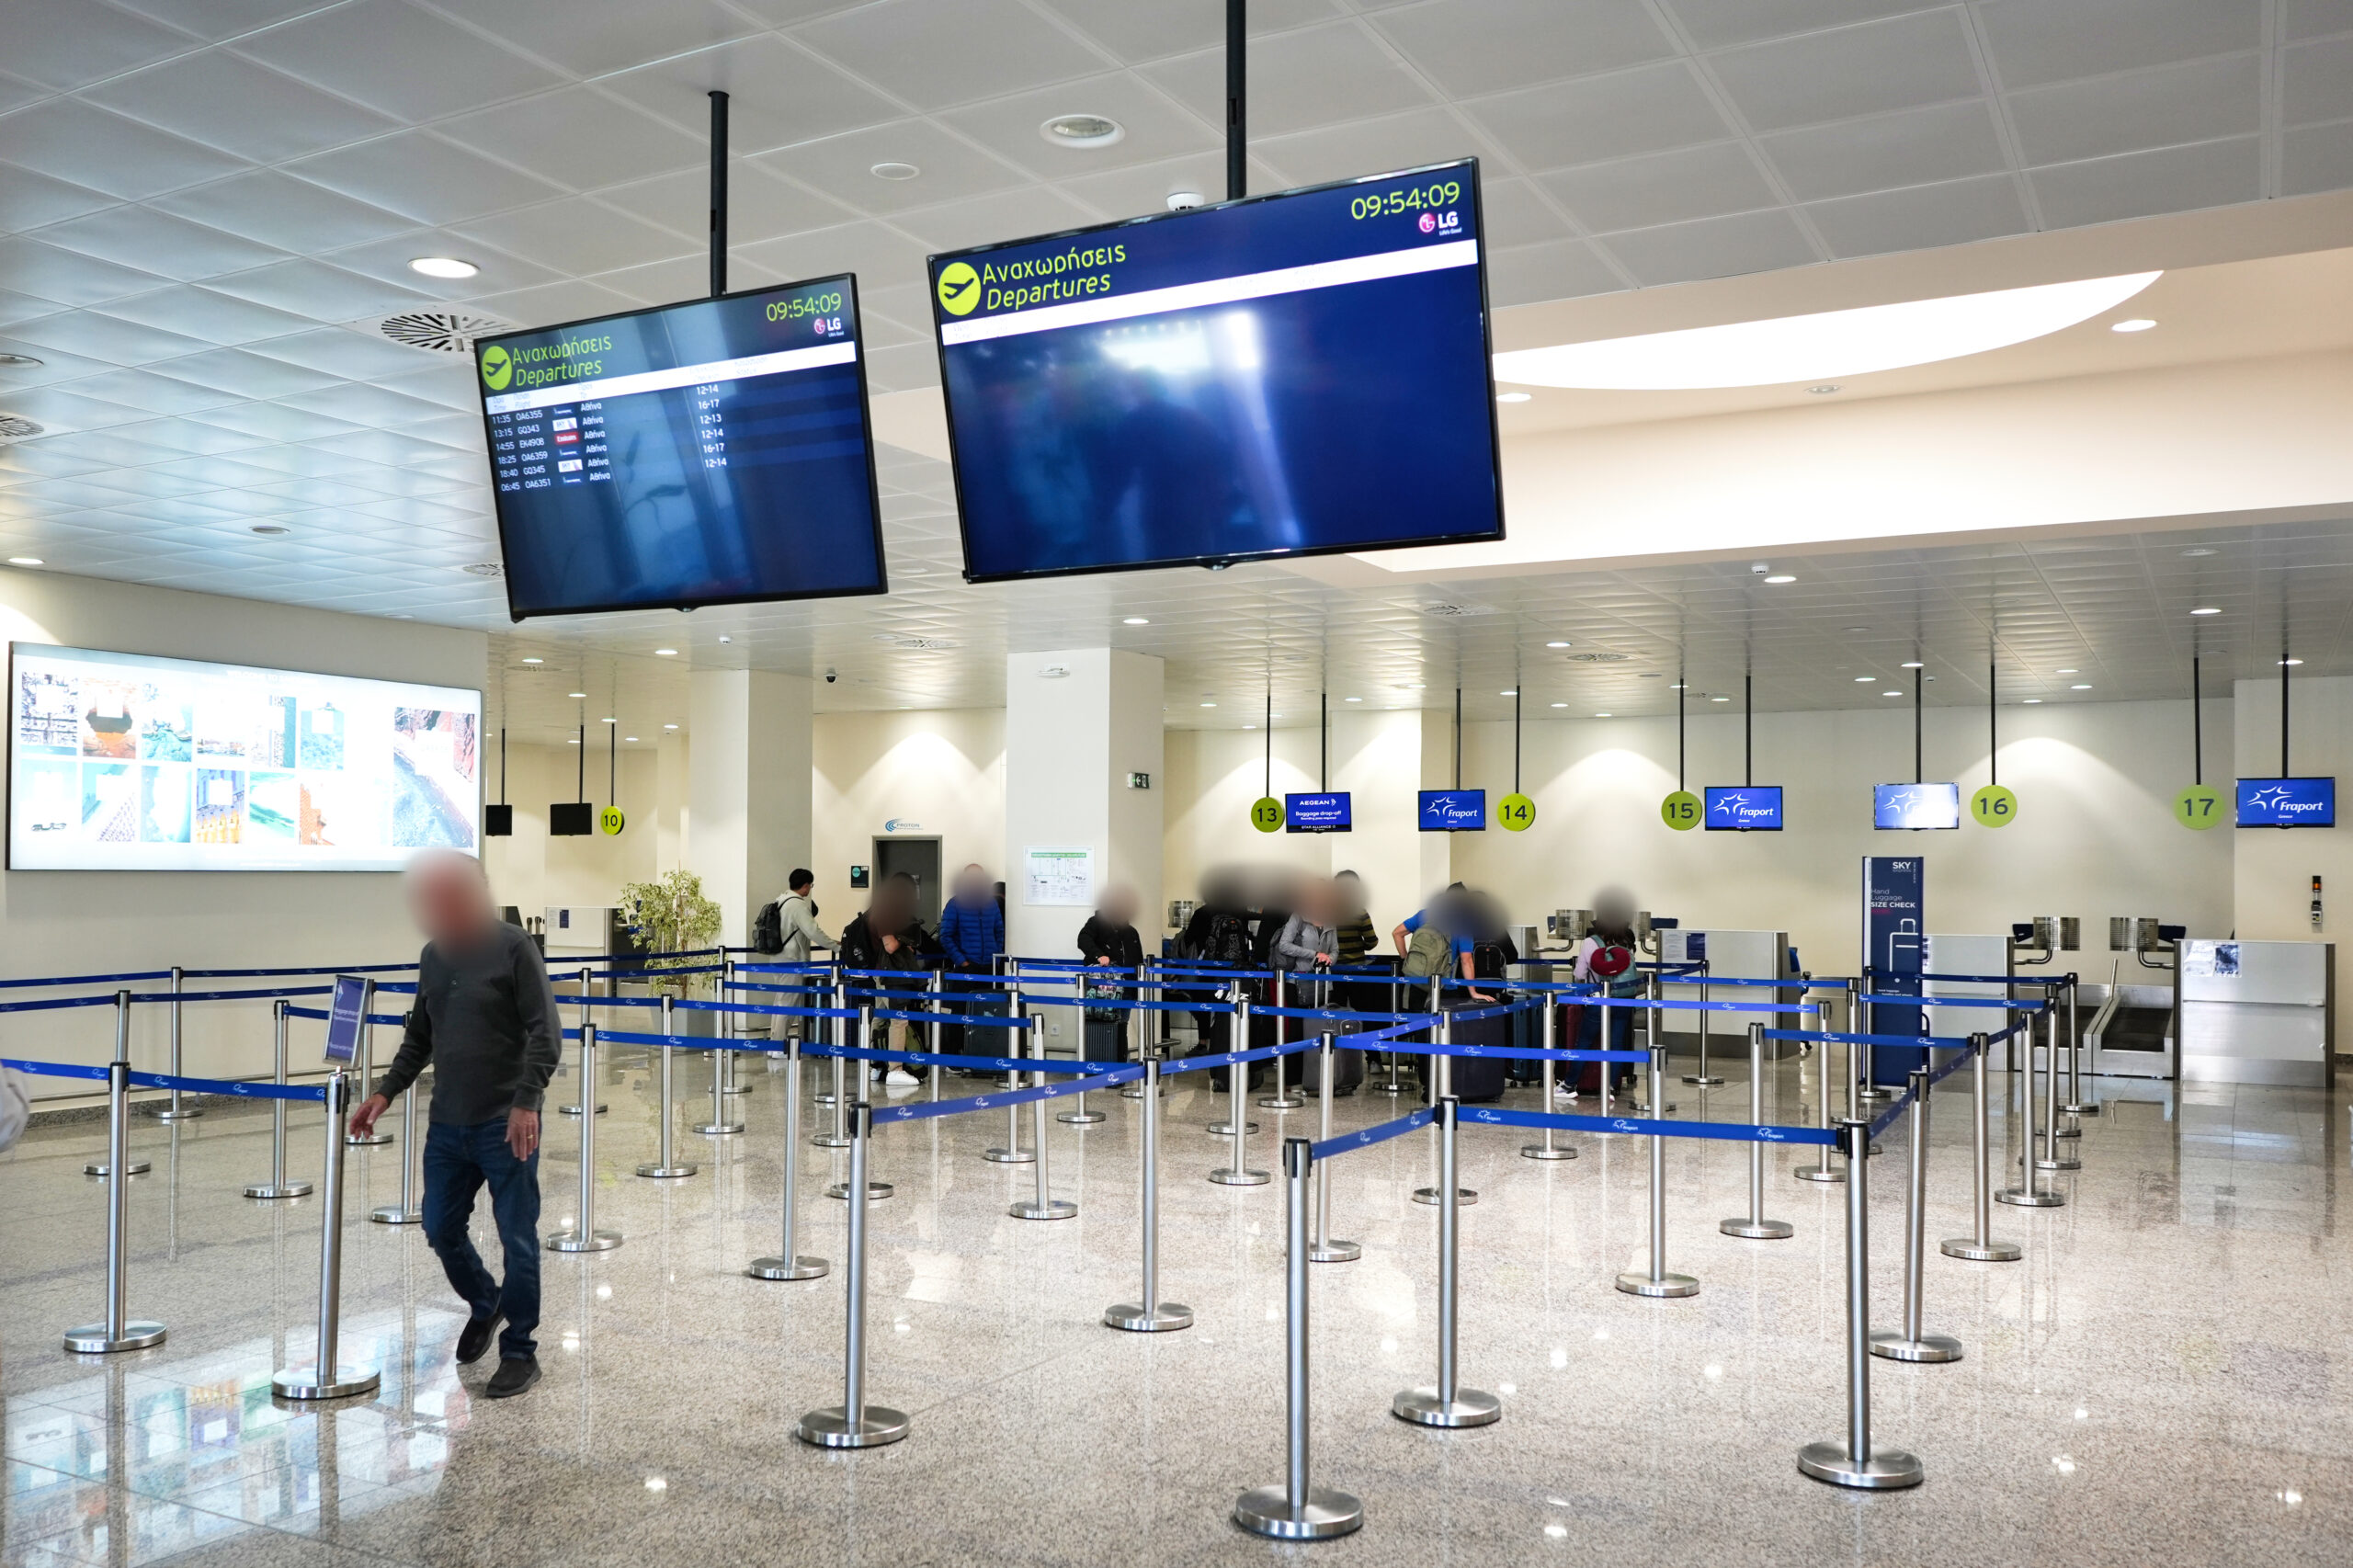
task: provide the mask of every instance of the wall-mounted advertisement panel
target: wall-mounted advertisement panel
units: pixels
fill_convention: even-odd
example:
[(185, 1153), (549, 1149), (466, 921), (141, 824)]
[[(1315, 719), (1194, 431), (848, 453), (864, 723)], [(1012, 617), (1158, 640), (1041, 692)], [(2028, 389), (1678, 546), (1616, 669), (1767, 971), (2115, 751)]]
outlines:
[(426, 847), (479, 853), (481, 695), (479, 691), (18, 642), (11, 645), (7, 867), (13, 870), (394, 870)]

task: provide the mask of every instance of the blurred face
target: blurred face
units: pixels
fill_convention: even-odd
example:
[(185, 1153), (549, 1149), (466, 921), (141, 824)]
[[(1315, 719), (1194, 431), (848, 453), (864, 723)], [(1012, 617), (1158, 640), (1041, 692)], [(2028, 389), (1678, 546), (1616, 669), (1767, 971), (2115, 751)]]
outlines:
[(869, 924), (879, 930), (897, 934), (908, 925), (914, 916), (914, 890), (912, 884), (894, 878), (887, 879), (875, 892), (870, 904)]
[(436, 945), (462, 948), (477, 944), (496, 922), (487, 885), (478, 861), (452, 851), (422, 856), (409, 868), (407, 892), (413, 915), (420, 930)]
[(983, 869), (970, 865), (958, 874), (953, 886), (953, 895), (961, 901), (971, 903), (982, 902), (993, 896), (990, 881)]
[(1619, 890), (1606, 890), (1596, 896), (1594, 906), (1596, 925), (1612, 932), (1621, 931), (1631, 926), (1634, 910), (1631, 896)]
[(1129, 889), (1114, 888), (1108, 892), (1101, 906), (1101, 913), (1109, 923), (1120, 926), (1128, 926), (1133, 923), (1137, 907), (1135, 895)]

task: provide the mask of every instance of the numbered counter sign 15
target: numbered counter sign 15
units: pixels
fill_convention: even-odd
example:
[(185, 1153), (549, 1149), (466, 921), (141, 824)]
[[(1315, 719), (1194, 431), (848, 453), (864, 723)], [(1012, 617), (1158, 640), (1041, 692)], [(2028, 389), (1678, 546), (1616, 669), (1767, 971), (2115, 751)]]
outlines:
[(2177, 821), (2189, 829), (2202, 831), (2221, 824), (2226, 818), (2220, 792), (2213, 787), (2196, 785), (2183, 790), (2174, 798), (2173, 808)]
[(1660, 809), (1663, 821), (1676, 831), (1688, 831), (1699, 825), (1702, 815), (1702, 807), (1699, 797), (1686, 790), (1678, 790), (1669, 794), (1664, 799)]
[(2006, 787), (1990, 784), (1973, 792), (1971, 803), (1972, 816), (1979, 824), (1985, 827), (1997, 828), (2008, 825), (2017, 819), (2018, 806), (2016, 793)]
[(1285, 822), (1284, 803), (1278, 797), (1267, 796), (1259, 799), (1251, 809), (1250, 816), (1253, 826), (1262, 833), (1272, 833), (1281, 829)]
[(1532, 825), (1536, 816), (1536, 808), (1532, 799), (1522, 793), (1515, 792), (1506, 796), (1498, 803), (1497, 819), (1501, 826), (1508, 831), (1521, 832)]
[(626, 820), (624, 812), (618, 805), (607, 805), (599, 814), (599, 825), (602, 833), (608, 835), (618, 835), (624, 830)]

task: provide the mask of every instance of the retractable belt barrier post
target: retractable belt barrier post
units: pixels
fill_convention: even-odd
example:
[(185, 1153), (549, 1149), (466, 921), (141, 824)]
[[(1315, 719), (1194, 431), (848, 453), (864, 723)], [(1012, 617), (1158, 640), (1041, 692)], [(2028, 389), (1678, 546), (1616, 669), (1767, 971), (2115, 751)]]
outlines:
[[(822, 1087), (811, 1096), (813, 1104), (830, 1108), (840, 1103), (844, 1081), (844, 1070), (840, 1059), (835, 1058), (830, 1070), (829, 1087)], [(847, 1007), (846, 983), (843, 964), (837, 951), (829, 969), (827, 985), (833, 1009), (843, 1009)], [(844, 1140), (835, 1146), (847, 1147), (846, 1122), (840, 1116), (835, 1119), (835, 1132)], [(833, 1043), (838, 1046), (841, 1042), (841, 1024), (837, 1019), (827, 1030)], [(824, 1140), (813, 1138), (813, 1142), (825, 1147)]]
[[(586, 1038), (585, 1031), (593, 1025), (594, 1014), (592, 999), (593, 971), (585, 967), (577, 971), (580, 995), (580, 1025), (583, 1040)], [(582, 1106), (594, 1102), (595, 1086), (593, 1082), (585, 1078), (584, 1062), (584, 1082), (581, 1093), (581, 1104), (559, 1106), (559, 1114), (568, 1118), (582, 1115)], [(608, 1106), (599, 1103), (595, 1105), (597, 1114), (607, 1114)]]
[[(576, 1217), (573, 1228), (549, 1236), (544, 1244), (547, 1250), (565, 1254), (608, 1251), (619, 1246), (623, 1239), (619, 1233), (595, 1228), (595, 1118), (585, 1114), (581, 1118)], [(597, 1044), (595, 1024), (584, 1023), (581, 1029), (580, 1065), (583, 1107), (594, 1105), (597, 1092), (596, 1076)]]
[[(1442, 1010), (1442, 998), (1434, 985), (1433, 1001), (1438, 1021), (1432, 1031), (1436, 1051), (1427, 1060), (1430, 1073), (1429, 1103), (1434, 1113), (1440, 1102), (1452, 1096), (1450, 1063), (1451, 1016)], [(1477, 1191), (1458, 1186), (1452, 1174), (1442, 1175), (1437, 1186), (1417, 1188), (1411, 1194), (1412, 1201), (1428, 1206), (1443, 1206), (1449, 1190), (1456, 1204), (1466, 1206), (1478, 1202)], [(1433, 1150), (1442, 1166), (1448, 1158), (1448, 1139), (1435, 1120), (1431, 1123)]]
[[(167, 1073), (176, 1079), (183, 1074), (183, 1006), (181, 999), (185, 971), (180, 966), (173, 966), (169, 972), (168, 1031)], [(167, 1106), (155, 1116), (160, 1122), (172, 1123), (196, 1119), (203, 1114), (201, 1108), (183, 1103), (181, 1089), (176, 1086), (169, 1091)]]
[[(945, 1009), (945, 969), (934, 969), (927, 990), (931, 999), (931, 1017), (926, 1027), (929, 1051), (935, 1055), (944, 1054)], [(944, 1063), (933, 1062), (926, 1074), (929, 1099), (936, 1104), (940, 1098), (941, 1082), (947, 1071)]]
[[(1330, 1234), (1330, 1176), (1327, 1162), (1314, 1162), (1314, 1193), (1315, 1211), (1313, 1244), (1307, 1256), (1311, 1263), (1337, 1263), (1358, 1260), (1362, 1248), (1357, 1242), (1333, 1238)], [(1334, 1035), (1327, 1029), (1319, 1039), (1318, 1056), (1319, 1141), (1328, 1141), (1333, 1135), (1332, 1119), (1336, 1062)]]
[(274, 1373), (271, 1389), (278, 1397), (301, 1401), (337, 1399), (371, 1392), (381, 1384), (381, 1371), (372, 1365), (342, 1362), (339, 1354), (339, 1310), (343, 1200), (345, 1176), (346, 1123), (353, 1084), (343, 1069), (335, 1069), (327, 1077), (324, 1092), (324, 1152), (323, 1170), (322, 1234), (317, 1326), (313, 1360), (309, 1366), (290, 1366)]
[(419, 1085), (413, 1083), (403, 1096), (403, 1121), (398, 1150), (402, 1163), (398, 1202), (371, 1209), (369, 1218), (373, 1222), (396, 1226), (421, 1224), (424, 1217), (419, 1203), (417, 1186), (423, 1153), (418, 1129)]
[(1158, 1175), (1161, 1049), (1155, 1043), (1144, 1054), (1142, 1101), (1140, 1210), (1142, 1290), (1138, 1301), (1114, 1304), (1103, 1315), (1107, 1326), (1132, 1332), (1171, 1332), (1193, 1325), (1193, 1310), (1184, 1304), (1158, 1301)]
[[(2081, 1081), (2082, 1037), (2078, 1028), (2077, 1004), (2080, 988), (2076, 976), (2071, 973), (2064, 981), (2067, 990), (2067, 1027), (2069, 1039), (2068, 1100), (2059, 1108), (2072, 1117), (2098, 1115), (2102, 1108), (2096, 1100), (2088, 1099), (2083, 1095)], [(2081, 1127), (2071, 1126), (2061, 1132), (2062, 1137), (2081, 1138)]]
[(2056, 982), (2044, 983), (2045, 1054), (2044, 1103), (2045, 1121), (2041, 1135), (2043, 1152), (2036, 1163), (2038, 1169), (2057, 1172), (2075, 1171), (2081, 1168), (2080, 1160), (2063, 1153), (2059, 1145), (2063, 1135), (2060, 1121), (2062, 1095), (2060, 1082), (2057, 991)]
[[(1139, 1028), (1153, 1038), (1138, 1038), (1133, 1046), (1140, 1060), (1148, 1060), (1157, 1053), (1161, 1027), (1156, 1010), (1151, 1010), (1123, 1022), (1122, 1028)], [(1137, 965), (1135, 995), (1139, 1001), (1156, 1002), (1161, 998), (1160, 987), (1150, 983), (1151, 960), (1147, 956)], [(1122, 1085), (1118, 1092), (1123, 1099), (1138, 1099), (1145, 1093), (1145, 1080), (1140, 1079)]]
[(1873, 1448), (1870, 1425), (1870, 1283), (1868, 1261), (1868, 1123), (1851, 1117), (1840, 1122), (1841, 1147), (1847, 1163), (1847, 1369), (1848, 1423), (1846, 1439), (1813, 1442), (1801, 1448), (1797, 1461), (1802, 1473), (1834, 1485), (1868, 1490), (1889, 1490), (1918, 1485), (1925, 1477), (1919, 1459), (1901, 1449)]
[[(1086, 969), (1083, 967), (1072, 971), (1073, 1006), (1078, 1026), (1078, 1057), (1083, 1061), (1086, 1059), (1086, 1035), (1087, 1022), (1085, 993)], [(1057, 1115), (1054, 1119), (1062, 1124), (1083, 1127), (1100, 1123), (1108, 1119), (1106, 1113), (1088, 1109), (1086, 1092), (1082, 1087), (1074, 1097), (1073, 1108)]]
[[(1652, 1299), (1689, 1297), (1698, 1294), (1700, 1283), (1691, 1276), (1666, 1272), (1665, 1266), (1665, 1136), (1654, 1133), (1649, 1137), (1649, 1259), (1646, 1272), (1627, 1271), (1617, 1276), (1615, 1283), (1619, 1291)], [(1654, 1119), (1664, 1119), (1665, 1047), (1653, 1043), (1649, 1069), (1650, 1115)]]
[[(282, 1098), (272, 1098), (272, 1147), (271, 1176), (267, 1182), (250, 1184), (243, 1190), (245, 1198), (265, 1200), (300, 1198), (313, 1191), (312, 1183), (289, 1180), (286, 1170), (287, 1135), (287, 1102)], [(274, 1084), (281, 1088), (288, 1085), (289, 1061), (289, 1004), (283, 997), (273, 1001)]]
[(1311, 1146), (1306, 1140), (1288, 1139), (1283, 1149), (1286, 1198), (1286, 1480), (1281, 1485), (1255, 1488), (1239, 1497), (1231, 1515), (1237, 1525), (1257, 1535), (1279, 1540), (1327, 1540), (1352, 1532), (1363, 1524), (1362, 1504), (1351, 1494), (1313, 1486), (1310, 1478), (1310, 1366), (1307, 1187)]
[[(1875, 1045), (1864, 1043), (1858, 1047), (1850, 1046), (1850, 1075), (1848, 1107), (1849, 1115), (1860, 1115), (1860, 1102), (1893, 1098), (1893, 1091), (1877, 1084), (1875, 1080)], [(1850, 980), (1850, 997), (1866, 994), (1864, 988), (1871, 978), (1868, 975)], [(1859, 1020), (1853, 1027), (1857, 1033), (1875, 1032)], [(1859, 1005), (1856, 1009), (1859, 1017), (1866, 1017)]]
[[(1226, 988), (1225, 993), (1213, 994), (1212, 1001), (1222, 1001), (1228, 1005), (1230, 1023), (1229, 1044), (1236, 1052), (1249, 1049), (1250, 1041), (1248, 1002), (1237, 980)], [(1235, 1124), (1246, 1117), (1239, 1091), (1229, 1094), (1229, 1117), (1227, 1120), (1211, 1122), (1205, 1130), (1212, 1137), (1233, 1137)], [(1246, 1074), (1238, 1079), (1235, 1074), (1243, 1071), (1237, 1066), (1228, 1073), (1229, 1090), (1233, 1090), (1237, 1083), (1246, 1081)], [(1255, 1123), (1249, 1125), (1248, 1131), (1255, 1133), (1258, 1129)]]
[[(1500, 1403), (1495, 1394), (1460, 1386), (1458, 1373), (1460, 1200), (1442, 1198), (1438, 1203), (1438, 1379), (1435, 1387), (1420, 1387), (1403, 1392), (1392, 1400), (1392, 1414), (1412, 1424), (1449, 1428), (1486, 1426), (1500, 1418)], [(1436, 1122), (1439, 1146), (1439, 1189), (1442, 1194), (1458, 1194), (1458, 1138), (1459, 1103), (1449, 1095), (1438, 1100)]]
[(638, 1165), (635, 1174), (643, 1178), (672, 1179), (694, 1176), (699, 1168), (694, 1164), (677, 1160), (674, 1146), (675, 1110), (674, 1102), (674, 1050), (669, 1041), (675, 1035), (672, 996), (665, 993), (661, 998), (660, 1030), (665, 1041), (658, 1048), (658, 1128), (657, 1158), (653, 1163)]
[[(720, 1054), (723, 1094), (730, 1096), (746, 1095), (752, 1091), (753, 1085), (742, 1077), (736, 1052), (723, 1050)], [(722, 959), (722, 996), (723, 1000), (733, 984), (733, 959)], [(741, 1036), (743, 1020), (742, 1015), (726, 1015), (721, 1026), (723, 1031), (733, 1036)]]
[[(996, 1164), (1029, 1164), (1037, 1157), (1034, 1152), (1022, 1146), (1018, 1103), (1007, 1107), (1007, 1135), (1006, 1145), (985, 1149), (982, 1158)], [(1026, 1027), (1017, 1027), (1009, 1031), (1007, 1055), (1017, 1060), (1025, 1056), (1024, 1037), (1033, 1032)], [(1026, 1006), (1017, 985), (1008, 997), (1009, 1011), (1017, 1021), (1027, 1019)], [(1021, 1086), (1021, 1074), (1017, 1069), (1007, 1073), (1007, 1092), (1017, 1092)]]
[(2063, 1206), (2065, 1199), (2060, 1193), (2044, 1189), (2036, 1172), (2042, 1167), (2035, 1156), (2037, 1141), (2034, 1062), (2035, 1055), (2031, 1014), (2014, 1036), (2024, 1044), (2023, 1062), (2017, 1074), (2022, 1109), (2018, 1120), (2019, 1144), (2018, 1186), (1995, 1192), (1995, 1200), (2013, 1207), (2052, 1208)]
[(1992, 1187), (1989, 1089), (1988, 1080), (1990, 1046), (1987, 1037), (1982, 1033), (1971, 1036), (1972, 1061), (1972, 1201), (1974, 1226), (1972, 1236), (1949, 1239), (1939, 1244), (1943, 1255), (1969, 1261), (2006, 1262), (2020, 1260), (2023, 1251), (2017, 1244), (1995, 1240), (1990, 1234)]
[[(1258, 1108), (1284, 1111), (1303, 1108), (1303, 1099), (1290, 1092), (1286, 1084), (1286, 1057), (1279, 1052), (1270, 1063), (1274, 1076), (1273, 1092), (1257, 1099)], [(1278, 969), (1269, 972), (1269, 1000), (1272, 1007), (1279, 1009), (1286, 1007), (1286, 972)], [(1280, 1045), (1284, 1040), (1287, 1021), (1278, 1014), (1273, 1019), (1275, 1043)], [(1247, 1049), (1249, 1042), (1245, 1038), (1242, 1047)]]
[[(1710, 1074), (1709, 1063), (1712, 1013), (1703, 1006), (1699, 1014), (1699, 1037), (1698, 1067), (1694, 1074), (1684, 1075), (1682, 1081), (1687, 1085), (1706, 1087), (1722, 1085), (1725, 1081), (1722, 1076)], [(1709, 1001), (1711, 994), (1708, 973), (1703, 966), (1699, 980), (1699, 998), (1703, 1005)]]
[[(358, 1071), (354, 1080), (354, 1091), (363, 1096), (370, 1091), (376, 1080), (373, 1065), (373, 1006), (377, 983), (371, 979), (363, 979), (358, 1048)], [(353, 1132), (346, 1126), (343, 1135), (346, 1146), (380, 1146), (391, 1144), (392, 1138), (379, 1123), (365, 1133)]]
[(786, 1051), (785, 1123), (781, 1159), (783, 1169), (781, 1243), (777, 1256), (754, 1258), (745, 1270), (750, 1277), (766, 1280), (795, 1281), (823, 1277), (830, 1267), (824, 1258), (797, 1255), (797, 1174), (801, 1156), (800, 1119), (802, 1076), (800, 1037), (797, 1031), (789, 1033)]
[[(1264, 1186), (1271, 1179), (1267, 1172), (1247, 1168), (1246, 1141), (1255, 1125), (1247, 1120), (1245, 1097), (1246, 1092), (1247, 1064), (1238, 1059), (1229, 1068), (1229, 1120), (1225, 1125), (1232, 1138), (1229, 1166), (1209, 1172), (1210, 1182), (1229, 1186)], [(1250, 1050), (1250, 1002), (1239, 994), (1239, 985), (1233, 1006), (1233, 1026), (1237, 1055)]]
[(842, 1405), (813, 1410), (803, 1415), (794, 1429), (795, 1437), (813, 1446), (835, 1449), (866, 1449), (899, 1441), (907, 1436), (911, 1422), (903, 1411), (865, 1403), (865, 1343), (867, 1237), (867, 1165), (871, 1110), (863, 1097), (852, 1108), (846, 1274), (845, 1396)]
[[(873, 1032), (873, 1006), (870, 1000), (859, 1005), (857, 1019), (859, 1043), (869, 1049), (878, 1049)], [(868, 1201), (880, 1201), (892, 1198), (895, 1189), (891, 1183), (869, 1180), (865, 1195)], [(824, 1197), (838, 1199), (847, 1199), (849, 1191), (848, 1180), (828, 1185), (824, 1189)], [(836, 1121), (842, 1118), (844, 1101), (836, 1099)], [(862, 1075), (867, 1070), (862, 1062), (856, 1070)], [(841, 1067), (841, 1059), (836, 1058), (836, 1067)]]
[[(1830, 1105), (1830, 1075), (1832, 1042), (1825, 1040), (1813, 1056), (1817, 1091), (1815, 1127), (1827, 1131), (1832, 1126)], [(1830, 1145), (1818, 1146), (1816, 1161), (1812, 1165), (1800, 1165), (1792, 1167), (1791, 1173), (1797, 1179), (1822, 1184), (1838, 1183), (1846, 1179), (1843, 1169), (1832, 1164)], [(1846, 1049), (1851, 1053), (1856, 1048), (1850, 1044)]]
[[(1546, 1162), (1568, 1160), (1577, 1156), (1574, 1148), (1556, 1144), (1553, 1128), (1546, 1126), (1540, 1142), (1524, 1145), (1519, 1152), (1523, 1157)], [(1549, 1053), (1556, 1045), (1558, 1004), (1555, 995), (1549, 992), (1539, 994), (1541, 1021), (1540, 1037), (1542, 1049)], [(1540, 1105), (1548, 1113), (1554, 1108), (1556, 1062), (1548, 1054), (1542, 1059), (1540, 1070)], [(1602, 1073), (1605, 1079), (1608, 1069), (1605, 1066)], [(1608, 1044), (1606, 1029), (1602, 1043)], [(1330, 1135), (1326, 1127), (1323, 1136)]]
[(1915, 1067), (1908, 1075), (1909, 1168), (1906, 1192), (1904, 1325), (1900, 1331), (1876, 1331), (1870, 1335), (1870, 1354), (1885, 1358), (1915, 1363), (1941, 1363), (1961, 1360), (1963, 1347), (1952, 1336), (1923, 1333), (1925, 1215), (1931, 1078), (1927, 1067)]
[[(1031, 1101), (1031, 1138), (1035, 1157), (1035, 1194), (1031, 1201), (1012, 1203), (1007, 1211), (1010, 1217), (1025, 1220), (1048, 1221), (1072, 1217), (1078, 1212), (1076, 1204), (1051, 1197), (1050, 1189), (1050, 1164), (1048, 1136), (1049, 1118), (1046, 1099), (1040, 1098)], [(1042, 1039), (1036, 1041), (1040, 1069), (1032, 1075), (1034, 1088), (1047, 1088), (1050, 1079), (1043, 1068), (1044, 1050)], [(1083, 1088), (1078, 1096), (1083, 1104)]]
[(129, 991), (117, 993), (118, 1043), (116, 1057), (108, 1066), (108, 1157), (107, 1163), (106, 1315), (102, 1321), (68, 1329), (62, 1337), (65, 1350), (77, 1353), (106, 1353), (141, 1349), (161, 1343), (167, 1333), (162, 1322), (129, 1319), (127, 1301), (127, 1199), (130, 1182), (128, 1151), (130, 1066), (128, 1061)]
[[(119, 989), (115, 994), (115, 1046), (111, 1063), (119, 1063), (127, 1074), (130, 1066), (129, 1052), (131, 992)], [(86, 1163), (83, 1168), (85, 1176), (105, 1177), (110, 1176), (119, 1162), (110, 1159)], [(126, 1153), (120, 1166), (132, 1176), (147, 1174), (152, 1170), (151, 1163), (144, 1161), (129, 1161)]]
[[(1794, 1234), (1790, 1223), (1764, 1217), (1765, 1145), (1760, 1142), (1751, 1142), (1748, 1151), (1750, 1200), (1748, 1215), (1723, 1220), (1719, 1227), (1722, 1233), (1745, 1239), (1785, 1239)], [(1749, 1121), (1763, 1125), (1764, 1024), (1752, 1022), (1749, 1029), (1750, 1046)]]

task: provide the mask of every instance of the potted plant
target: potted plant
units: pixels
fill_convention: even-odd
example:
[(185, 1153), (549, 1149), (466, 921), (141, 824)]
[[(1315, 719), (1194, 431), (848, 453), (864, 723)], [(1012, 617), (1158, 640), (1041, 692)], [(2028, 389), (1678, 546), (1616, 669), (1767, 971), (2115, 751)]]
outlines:
[(621, 919), (651, 956), (645, 965), (653, 993), (682, 998), (713, 989), (703, 983), (713, 977), (707, 975), (663, 975), (658, 971), (702, 966), (710, 959), (678, 956), (711, 947), (721, 928), (721, 907), (704, 895), (698, 874), (676, 869), (652, 881), (626, 883), (620, 890), (619, 903)]

